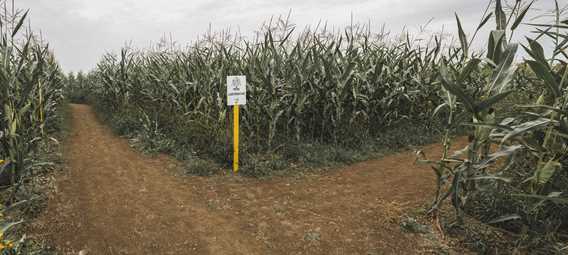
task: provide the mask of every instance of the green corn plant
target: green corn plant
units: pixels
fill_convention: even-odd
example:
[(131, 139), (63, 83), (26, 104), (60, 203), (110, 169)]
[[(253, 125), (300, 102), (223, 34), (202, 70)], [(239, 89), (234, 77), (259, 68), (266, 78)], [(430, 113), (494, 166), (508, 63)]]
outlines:
[(19, 11), (15, 13), (9, 12), (6, 4), (0, 15), (0, 182), (1, 188), (10, 191), (0, 207), (0, 254), (21, 254), (21, 245), (25, 236), (19, 241), (14, 241), (7, 231), (22, 221), (12, 222), (5, 217), (4, 212), (23, 202), (16, 199), (16, 194), (25, 181), (31, 174), (29, 170), (33, 167), (34, 153), (38, 150), (40, 142), (46, 141), (57, 126), (56, 120), (57, 114), (57, 108), (62, 98), (62, 75), (54, 58), (48, 47), (39, 40), (29, 31), (24, 31), (23, 26), (28, 13)]
[[(567, 72), (565, 49), (568, 41), (559, 30), (568, 28), (560, 18), (558, 4), (556, 2), (556, 21), (552, 24), (528, 24), (535, 28), (536, 37), (527, 39), (527, 43), (521, 46), (531, 58), (520, 64), (513, 62), (519, 45), (511, 42), (514, 33), (532, 6), (532, 2), (524, 3), (517, 1), (507, 18), (500, 0), (494, 2), (494, 14), (486, 14), (485, 17), (495, 16), (496, 29), (490, 32), (485, 58), (466, 56), (458, 60), (461, 64), (447, 65), (456, 58), (446, 59), (439, 69), (439, 80), (442, 86), (441, 91), (444, 102), (435, 109), (435, 115), (447, 109), (448, 114), (447, 129), (443, 138), (444, 148), (441, 160), (425, 162), (432, 163), (437, 179), (437, 192), (430, 211), (439, 225), (439, 210), (443, 201), (449, 199), (455, 210), (456, 224), (460, 226), (464, 223), (465, 211), (483, 198), (498, 197), (496, 193), (507, 187), (510, 209), (500, 205), (495, 207), (505, 208), (506, 214), (487, 221), (492, 224), (501, 224), (516, 220), (523, 222), (536, 231), (545, 224), (565, 225), (566, 188), (558, 184), (563, 182), (562, 172), (566, 167), (568, 151), (566, 121)], [(519, 102), (512, 111), (500, 105), (514, 90), (527, 84), (515, 85), (516, 81), (530, 81), (532, 88), (544, 88), (535, 103)], [(470, 134), (467, 147), (451, 154), (449, 150), (452, 142), (451, 134), (465, 129)], [(462, 52), (470, 54), (467, 39), (458, 17), (458, 30)], [(545, 37), (554, 41), (552, 57), (546, 57), (543, 46), (538, 42)], [(529, 209), (523, 209), (513, 205), (524, 199), (534, 206)], [(483, 18), (477, 32), (489, 19)], [(515, 72), (518, 66), (523, 67), (520, 72)], [(550, 207), (543, 207), (544, 203), (549, 203)], [(526, 67), (533, 72), (528, 75)], [(556, 228), (548, 225), (545, 229)], [(475, 74), (483, 74), (481, 78)], [(463, 118), (459, 113), (465, 113)]]
[[(492, 128), (496, 125), (497, 112), (494, 106), (512, 93), (510, 83), (516, 67), (513, 62), (519, 45), (506, 42), (505, 38), (509, 24), (502, 21), (506, 20), (499, 0), (495, 4), (496, 30), (491, 31), (484, 66), (479, 56), (469, 56), (469, 43), (458, 16), (456, 15), (459, 37), (461, 45), (462, 57), (458, 59), (462, 64), (452, 65), (459, 68), (449, 68), (447, 63), (457, 60), (453, 56), (440, 66), (439, 77), (445, 102), (437, 107), (435, 114), (444, 107), (449, 109), (448, 128), (443, 139), (444, 145), (444, 151), (441, 159), (434, 168), (438, 181), (438, 191), (431, 211), (436, 215), (442, 201), (449, 197), (456, 211), (458, 225), (463, 223), (463, 208), (467, 202), (469, 193), (473, 192), (477, 189), (476, 182), (480, 179), (489, 179), (504, 180), (496, 176), (487, 175), (487, 165), (501, 157), (510, 156), (518, 147), (503, 148), (499, 153), (490, 154), (489, 148), (492, 142), (490, 136)], [(460, 129), (464, 123), (473, 127), (468, 147), (461, 152), (465, 155), (449, 155), (451, 140), (449, 135), (451, 129)], [(471, 118), (471, 122), (464, 121), (456, 122), (454, 118), (460, 107)], [(481, 83), (470, 80), (473, 73), (488, 73)], [(511, 34), (524, 17), (526, 12), (524, 11), (515, 20), (510, 28)], [(476, 30), (476, 34), (488, 21), (492, 14), (485, 14), (480, 24)], [(450, 182), (447, 192), (442, 193), (441, 189), (446, 182)], [(512, 16), (507, 19), (512, 20)]]
[[(324, 30), (307, 30), (296, 36), (286, 20), (268, 24), (256, 40), (232, 39), (226, 35), (216, 38), (211, 35), (187, 49), (134, 50), (125, 48), (119, 55), (106, 55), (89, 77), (90, 92), (99, 106), (111, 113), (118, 113), (126, 108), (155, 117), (163, 131), (183, 143), (194, 143), (196, 150), (209, 141), (221, 141), (224, 134), (227, 109), (224, 102), (226, 92), (224, 86), (227, 75), (241, 74), (247, 76), (249, 97), (253, 99), (244, 108), (242, 116), (242, 131), (248, 151), (257, 152), (278, 150), (291, 141), (300, 142), (332, 144), (343, 146), (356, 146), (382, 134), (382, 129), (413, 122), (429, 123), (429, 114), (441, 99), (432, 88), (438, 86), (434, 72), (441, 58), (441, 43), (423, 46), (408, 39), (402, 42), (387, 42), (373, 39), (368, 29), (362, 26), (354, 26), (339, 34), (330, 34)], [(192, 131), (191, 139), (179, 138), (184, 128), (189, 126)], [(196, 133), (203, 133), (206, 138), (198, 138)]]
[[(16, 18), (3, 16), (0, 22), (1, 33), (0, 48), (0, 88), (1, 92), (0, 127), (0, 158), (11, 162), (3, 176), (4, 180), (9, 176), (9, 183), (14, 185), (14, 194), (20, 184), (20, 180), (27, 168), (26, 164), (29, 155), (43, 138), (47, 137), (46, 129), (52, 128), (50, 122), (54, 119), (57, 105), (61, 98), (61, 73), (48, 48), (39, 43), (32, 34), (18, 36), (27, 15), (27, 11)], [(10, 20), (17, 20), (13, 25)]]

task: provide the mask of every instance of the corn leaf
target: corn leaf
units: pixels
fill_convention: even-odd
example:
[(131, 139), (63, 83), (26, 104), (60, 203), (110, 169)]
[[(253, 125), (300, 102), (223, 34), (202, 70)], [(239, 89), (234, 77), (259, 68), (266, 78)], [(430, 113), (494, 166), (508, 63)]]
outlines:
[(486, 110), (491, 107), (495, 104), (499, 102), (504, 99), (513, 92), (512, 90), (510, 91), (504, 92), (493, 96), (479, 103), (475, 106), (476, 111), (481, 112)]
[(534, 2), (535, 1), (531, 1), (519, 14), (513, 23), (511, 27), (511, 30), (515, 30), (521, 23), (524, 18), (530, 9)]
[(559, 86), (554, 77), (546, 66), (540, 62), (537, 61), (527, 60), (528, 65), (530, 66), (533, 71), (537, 76), (538, 77), (543, 80), (548, 89), (552, 94), (555, 98), (561, 97), (561, 92)]
[(500, 93), (507, 88), (514, 72), (515, 68), (513, 65), (513, 61), (515, 57), (518, 48), (518, 44), (509, 44), (499, 65), (494, 72), (492, 81), (489, 85), (487, 92), (489, 93), (493, 91)]
[(492, 220), (487, 223), (489, 224), (493, 224), (500, 223), (513, 220), (518, 220), (522, 218), (517, 214), (508, 214), (510, 215), (505, 215)]
[(452, 94), (456, 96), (465, 106), (469, 111), (473, 113), (475, 112), (473, 99), (464, 92), (463, 89), (454, 84), (449, 81), (447, 73), (446, 67), (442, 66), (441, 69), (441, 75), (440, 75), (442, 83), (442, 86)]
[(535, 173), (535, 182), (541, 185), (545, 184), (549, 181), (556, 171), (562, 168), (562, 164), (558, 161), (552, 159), (545, 163), (541, 163), (538, 167), (537, 171)]
[(497, 30), (505, 30), (506, 28), (506, 18), (507, 20), (504, 10), (503, 12), (502, 4), (501, 0), (496, 0), (495, 3), (495, 8), (496, 22), (496, 26)]
[(28, 14), (29, 10), (24, 13), (24, 14), (20, 19), (17, 24), (14, 28), (12, 32), (12, 35), (10, 36), (14, 37), (18, 32), (22, 26)]
[(458, 28), (458, 32), (459, 38), (461, 45), (461, 47), (464, 53), (464, 56), (467, 57), (468, 55), (468, 47), (469, 49), (467, 38), (462, 26), (461, 22), (456, 12), (455, 16)]

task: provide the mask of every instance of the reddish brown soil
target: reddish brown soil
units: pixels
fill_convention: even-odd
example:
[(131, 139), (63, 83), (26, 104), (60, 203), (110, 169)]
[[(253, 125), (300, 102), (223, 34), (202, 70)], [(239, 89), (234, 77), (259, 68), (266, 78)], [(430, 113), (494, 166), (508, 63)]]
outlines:
[[(388, 156), (320, 174), (297, 177), (279, 177), (263, 180), (226, 176), (209, 177), (175, 176), (174, 171), (180, 164), (166, 156), (146, 156), (130, 148), (127, 140), (113, 135), (110, 130), (99, 122), (90, 107), (83, 105), (72, 105), (72, 132), (67, 141), (66, 151), (67, 171), (57, 179), (57, 189), (44, 216), (33, 224), (38, 236), (50, 240), (65, 253), (75, 254), (82, 249), (92, 254), (412, 254), (428, 252), (430, 243), (422, 235), (403, 233), (399, 223), (401, 215), (414, 211), (431, 199), (434, 186), (433, 174), (429, 167), (414, 164), (416, 154), (408, 152)], [(439, 144), (423, 148), (428, 157), (438, 157), (441, 150)]]

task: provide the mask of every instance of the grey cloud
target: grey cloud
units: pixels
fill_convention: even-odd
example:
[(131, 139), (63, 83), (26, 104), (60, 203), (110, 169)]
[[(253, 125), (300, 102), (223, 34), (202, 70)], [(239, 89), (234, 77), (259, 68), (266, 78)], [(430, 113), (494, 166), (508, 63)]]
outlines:
[(189, 1), (185, 0), (58, 0), (18, 0), (17, 7), (31, 10), (30, 15), (33, 29), (41, 30), (46, 40), (50, 42), (63, 68), (68, 71), (87, 70), (92, 69), (101, 55), (108, 51), (116, 51), (128, 41), (139, 47), (145, 47), (159, 40), (162, 36), (171, 34), (176, 41), (182, 44), (191, 42), (208, 29), (210, 23), (215, 31), (230, 27), (234, 30), (238, 29), (245, 34), (252, 34), (261, 24), (272, 16), (285, 15), (292, 9), (292, 21), (300, 27), (314, 25), (319, 21), (327, 21), (330, 26), (341, 27), (349, 24), (352, 13), (357, 22), (372, 22), (374, 30), (385, 24), (394, 31), (400, 31), (405, 24), (415, 29), (433, 17), (432, 29), (437, 29), (443, 25), (455, 30), (454, 12), (458, 13), (467, 27), (474, 28), (488, 0), (363, 0), (359, 1), (339, 0), (276, 0), (272, 1), (258, 0), (234, 0), (224, 1), (202, 0)]

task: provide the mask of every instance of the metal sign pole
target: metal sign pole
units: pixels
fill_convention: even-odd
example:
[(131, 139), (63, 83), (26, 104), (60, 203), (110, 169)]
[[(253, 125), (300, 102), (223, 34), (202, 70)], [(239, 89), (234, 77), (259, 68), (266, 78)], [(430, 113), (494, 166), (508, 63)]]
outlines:
[(239, 105), (237, 104), (233, 106), (233, 112), (234, 116), (233, 123), (234, 123), (233, 128), (233, 150), (234, 154), (233, 163), (233, 170), (234, 174), (237, 174), (239, 166)]
[(246, 99), (246, 76), (227, 76), (227, 105), (233, 106), (233, 173), (237, 174), (239, 167), (239, 115), (240, 105), (245, 105), (247, 100)]

